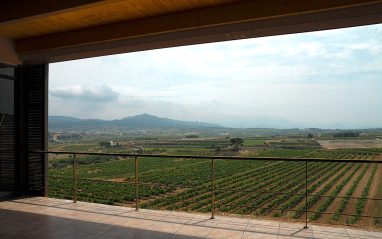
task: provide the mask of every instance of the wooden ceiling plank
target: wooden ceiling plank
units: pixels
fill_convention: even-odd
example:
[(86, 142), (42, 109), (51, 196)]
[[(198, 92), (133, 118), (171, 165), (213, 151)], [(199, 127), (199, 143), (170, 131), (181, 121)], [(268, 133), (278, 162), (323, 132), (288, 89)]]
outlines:
[(133, 21), (119, 23), (63, 33), (27, 39), (16, 40), (16, 52), (20, 54), (82, 45), (152, 35), (214, 26), (250, 21), (297, 15), (307, 13), (317, 12), (378, 3), (382, 1), (362, 0), (313, 1), (298, 0), (258, 0), (254, 1), (234, 4), (173, 14)]
[(26, 1), (20, 0), (15, 0), (13, 1), (8, 1), (4, 3), (0, 3), (0, 9), (2, 9), (0, 16), (0, 26), (18, 23), (51, 16), (85, 9), (92, 7), (95, 7), (113, 3), (122, 1), (124, 0), (30, 0)]
[[(45, 35), (56, 34), (61, 32), (72, 31), (101, 25), (105, 25), (125, 21), (130, 21), (145, 18), (171, 14), (178, 12), (183, 12), (228, 4), (232, 2), (236, 2), (251, 1), (249, 0), (215, 0), (206, 2), (197, 0), (177, 1), (167, 0), (163, 1), (155, 0), (127, 0), (101, 6), (91, 7), (76, 11), (59, 14), (3, 26), (0, 26), (0, 35), (8, 38), (17, 39), (36, 37), (40, 35)], [(3, 30), (9, 26), (14, 26), (15, 28), (19, 28), (20, 32), (25, 31), (25, 34), (19, 34), (15, 35), (10, 32)], [(30, 28), (35, 25), (41, 26), (38, 28)], [(56, 24), (50, 24), (50, 22), (54, 22)], [(44, 28), (44, 32), (40, 30)]]

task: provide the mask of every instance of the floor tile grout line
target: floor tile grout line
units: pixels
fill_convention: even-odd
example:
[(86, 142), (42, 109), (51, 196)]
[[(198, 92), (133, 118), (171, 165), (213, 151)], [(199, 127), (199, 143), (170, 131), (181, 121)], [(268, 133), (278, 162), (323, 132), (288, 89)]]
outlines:
[(170, 239), (172, 237), (178, 232), (186, 225), (189, 225), (187, 224), (197, 216), (195, 214), (194, 217), (192, 217), (189, 221), (188, 219), (187, 223), (183, 224), (184, 225), (180, 227), (182, 228), (180, 228), (167, 239)]
[[(56, 216), (52, 214), (51, 213), (56, 210), (50, 211), (52, 210), (44, 212), (46, 211), (40, 213), (36, 212), (35, 211), (35, 207), (40, 207), (44, 206), (48, 207), (52, 207), (52, 205), (35, 205), (32, 210), (28, 210), (28, 208), (23, 208), (25, 209), (20, 210), (20, 212), (29, 212), (31, 213), (45, 215), (45, 214), (46, 213), (50, 213), (48, 214), (50, 215), (46, 214), (48, 216)], [(72, 209), (77, 210), (77, 207), (74, 207), (68, 204), (64, 205), (65, 204), (53, 204), (54, 209), (60, 210), (71, 211)], [(114, 213), (111, 215), (106, 215), (111, 217), (120, 215), (122, 213), (129, 213), (129, 211), (126, 211), (122, 212), (119, 210), (112, 210)], [(93, 211), (97, 210), (101, 210), (112, 209), (113, 206), (109, 206), (105, 205), (102, 209), (96, 207)], [(354, 238), (354, 236), (349, 233), (352, 230), (347, 230), (343, 228), (342, 228), (346, 233), (347, 234), (349, 239)], [(213, 229), (217, 229), (217, 225), (220, 225), (220, 223), (224, 223), (220, 220), (214, 224)], [(173, 212), (171, 212), (166, 215), (159, 220), (163, 221), (166, 217), (173, 215)], [(15, 210), (14, 206), (5, 208), (3, 209), (7, 210)], [(281, 230), (281, 226), (279, 223), (278, 235), (282, 236), (284, 235), (280, 235)], [(317, 235), (321, 232), (316, 228), (315, 227), (315, 231)], [(315, 235), (314, 230), (311, 231), (313, 238)], [(28, 201), (23, 201), (27, 204), (33, 203)], [(54, 207), (58, 205), (64, 206), (60, 208)], [(91, 213), (92, 211), (83, 211), (86, 213)], [(246, 228), (244, 232), (248, 231), (248, 224)], [(91, 222), (94, 223), (98, 223), (98, 219), (97, 221)], [(156, 221), (152, 220), (154, 223), (158, 221), (158, 218)], [(92, 207), (86, 208), (90, 210)], [(70, 220), (75, 218), (68, 218)], [(50, 203), (53, 200), (49, 200)], [(148, 227), (152, 229), (152, 226)], [(136, 218), (130, 218), (133, 219), (138, 219)], [(119, 226), (117, 225), (111, 225), (114, 226)], [(192, 217), (195, 218), (196, 216)]]
[[(6, 235), (11, 237), (15, 237), (16, 236), (6, 233), (0, 233), (1, 236), (1, 234)], [(24, 239), (30, 239), (28, 237), (20, 236), (18, 236), (19, 238)]]
[(244, 230), (243, 235), (242, 233), (241, 239), (242, 239), (245, 233), (246, 232), (251, 220), (249, 220), (247, 224), (245, 229)]
[[(69, 231), (71, 232), (65, 235), (60, 236), (58, 239), (63, 238), (68, 235), (76, 231), (68, 230)], [(64, 228), (64, 230), (65, 230), (65, 229)]]
[[(128, 222), (129, 221), (134, 219), (130, 219), (121, 225), (112, 225), (112, 229), (111, 227), (110, 230), (105, 231), (104, 233), (99, 236), (103, 236), (113, 230), (119, 227), (120, 227)], [(110, 225), (109, 223), (108, 225)]]
[[(217, 221), (215, 225), (211, 227), (211, 229), (209, 232), (204, 238), (207, 238), (209, 235), (213, 230), (214, 228), (215, 230), (216, 226), (220, 223), (221, 219), (218, 221)], [(211, 220), (217, 220), (215, 219), (217, 218), (213, 219)]]
[(131, 238), (135, 238), (140, 235), (144, 232), (150, 230), (151, 227), (157, 223), (160, 222), (169, 215), (173, 213), (171, 212), (167, 214), (163, 217), (155, 222), (151, 225), (143, 229), (142, 232), (141, 232)]
[(346, 229), (344, 229), (349, 238), (350, 239), (351, 239), (351, 238)]

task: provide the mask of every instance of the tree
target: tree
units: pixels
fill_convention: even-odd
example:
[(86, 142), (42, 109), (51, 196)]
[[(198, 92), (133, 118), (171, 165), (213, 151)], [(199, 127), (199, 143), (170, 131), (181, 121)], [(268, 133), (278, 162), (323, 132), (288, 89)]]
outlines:
[(111, 143), (107, 141), (105, 142), (99, 142), (99, 144), (100, 146), (109, 147), (111, 146)]
[(309, 133), (308, 136), (308, 138), (313, 138), (313, 134), (311, 133)]
[(337, 133), (333, 135), (335, 137), (333, 138), (342, 137), (359, 137), (359, 133), (357, 132), (353, 132), (347, 131), (349, 132), (341, 133)]
[(199, 136), (195, 134), (189, 134), (191, 135), (186, 135), (186, 138), (199, 138)]
[(243, 146), (244, 140), (241, 138), (233, 138), (230, 140), (231, 144), (232, 146), (233, 144), (233, 148), (238, 151), (239, 150), (239, 146)]

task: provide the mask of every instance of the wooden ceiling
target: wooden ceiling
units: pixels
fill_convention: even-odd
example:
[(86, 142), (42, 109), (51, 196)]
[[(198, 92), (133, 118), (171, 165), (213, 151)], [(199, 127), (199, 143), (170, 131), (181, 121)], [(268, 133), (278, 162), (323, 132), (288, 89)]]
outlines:
[[(20, 14), (20, 16), (14, 15), (9, 12), (0, 16), (0, 18), (3, 22), (0, 27), (0, 35), (17, 40), (45, 35), (67, 32), (122, 22), (127, 22), (142, 19), (160, 16), (212, 7), (235, 3), (244, 2), (247, 0), (216, 0), (214, 1), (206, 0), (135, 0), (121, 1), (88, 1), (89, 5), (79, 5), (75, 8), (63, 9), (56, 12), (43, 12), (34, 16), (27, 16), (28, 13)], [(7, 4), (13, 6), (11, 10), (18, 11), (18, 9), (35, 8), (39, 6), (33, 2), (40, 2), (38, 1), (32, 1), (26, 2), (31, 6), (26, 6), (16, 3), (21, 1), (9, 1)], [(49, 1), (49, 5), (55, 4), (56, 1)], [(72, 2), (69, 6), (78, 1), (63, 1)], [(7, 9), (6, 4), (1, 9)]]
[[(321, 22), (330, 20), (334, 25), (328, 26), (322, 23), (321, 28), (313, 27), (289, 31), (295, 32), (379, 23), (381, 22), (382, 0), (322, 0), (318, 1), (302, 0), (0, 0), (0, 37), (13, 40), (16, 54), (21, 56), (50, 51), (56, 51), (47, 57), (51, 57), (66, 49), (103, 43), (108, 43), (130, 39), (139, 39), (143, 37), (157, 37), (165, 34), (191, 31), (195, 32), (186, 38), (195, 38), (206, 36), (205, 32), (201, 36), (198, 30), (213, 32), (220, 27), (227, 27), (225, 31), (221, 30), (219, 34), (228, 35), (239, 29), (243, 34), (240, 38), (256, 37), (256, 34), (245, 34), (246, 31), (253, 31), (271, 23), (274, 19), (282, 19), (277, 23), (272, 24), (272, 28), (279, 26), (281, 30), (288, 22), (293, 22), (294, 26), (307, 24), (307, 19), (316, 17)], [(195, 43), (224, 40), (237, 39), (238, 35), (234, 37), (224, 37), (207, 40), (194, 40)], [(286, 32), (276, 30), (271, 33), (266, 33), (258, 35), (284, 34)], [(186, 41), (175, 45), (189, 44), (193, 41)], [(98, 50), (102, 50), (105, 45), (98, 45)], [(347, 24), (339, 22), (345, 19), (349, 20)], [(255, 23), (241, 29), (246, 23)], [(173, 40), (169, 34), (167, 41)], [(301, 19), (296, 22), (292, 19)], [(158, 40), (152, 40), (151, 44)], [(114, 44), (113, 48), (119, 47)]]

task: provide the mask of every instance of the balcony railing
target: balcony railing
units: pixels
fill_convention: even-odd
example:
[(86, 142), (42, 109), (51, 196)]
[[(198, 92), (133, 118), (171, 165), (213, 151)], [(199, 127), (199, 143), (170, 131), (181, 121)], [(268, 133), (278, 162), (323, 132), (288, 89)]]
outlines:
[[(256, 206), (242, 205), (215, 203), (215, 191), (226, 191), (253, 193), (273, 194), (280, 195), (303, 195), (305, 199), (305, 210), (292, 209), (290, 208), (287, 209), (275, 207), (266, 207), (270, 210), (295, 211), (305, 213), (305, 224), (304, 228), (308, 228), (308, 213), (332, 214), (355, 217), (381, 219), (382, 217), (371, 215), (363, 215), (318, 211), (312, 211), (308, 210), (308, 197), (320, 196), (319, 197), (348, 199), (369, 200), (380, 201), (382, 198), (359, 197), (349, 196), (338, 196), (326, 195), (308, 194), (308, 162), (329, 162), (333, 163), (337, 162), (344, 163), (366, 163), (381, 164), (382, 160), (338, 159), (310, 158), (287, 158), (265, 157), (240, 157), (218, 156), (165, 155), (157, 154), (142, 154), (108, 153), (73, 152), (51, 151), (31, 151), (30, 154), (67, 154), (73, 156), (73, 177), (61, 177), (45, 175), (34, 175), (37, 177), (66, 179), (73, 180), (73, 193), (73, 201), (77, 202), (77, 196), (79, 191), (77, 187), (78, 180), (102, 182), (107, 181), (105, 180), (77, 178), (77, 155), (102, 155), (124, 157), (132, 157), (135, 161), (135, 182), (122, 182), (125, 183), (133, 183), (135, 186), (135, 195), (118, 195), (110, 193), (93, 192), (81, 191), (81, 192), (120, 196), (134, 196), (135, 209), (139, 211), (139, 204), (141, 199), (154, 199), (150, 197), (139, 196), (138, 191), (139, 185), (145, 185), (166, 187), (170, 186), (157, 183), (151, 183), (139, 182), (138, 163), (138, 158), (142, 157), (161, 158), (196, 159), (207, 159), (211, 160), (211, 187), (200, 187), (181, 185), (170, 185), (174, 187), (199, 189), (211, 191), (211, 202), (207, 204), (211, 206), (211, 219), (215, 219), (215, 206), (219, 205), (221, 206), (244, 207), (255, 209), (263, 208), (263, 206)], [(279, 192), (264, 190), (258, 190), (254, 191), (250, 190), (228, 189), (222, 188), (215, 188), (215, 162), (222, 159), (227, 160), (272, 161), (305, 162), (305, 172), (300, 172), (305, 174), (305, 193), (297, 193)], [(206, 202), (201, 202), (182, 200), (174, 200), (161, 198), (155, 200), (160, 200), (176, 202), (180, 202), (206, 204)], [(49, 187), (44, 188), (46, 197), (48, 190), (69, 190)]]

